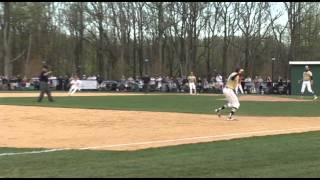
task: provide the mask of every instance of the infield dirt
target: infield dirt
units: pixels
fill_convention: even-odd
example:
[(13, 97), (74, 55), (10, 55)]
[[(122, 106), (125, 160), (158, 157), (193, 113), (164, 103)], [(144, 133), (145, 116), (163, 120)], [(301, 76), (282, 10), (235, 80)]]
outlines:
[[(72, 148), (77, 149), (91, 147), (97, 147), (94, 149), (113, 150), (136, 150), (154, 147), (161, 147), (166, 146), (223, 140), (246, 137), (293, 133), (320, 130), (320, 117), (254, 117), (240, 116), (238, 121), (226, 121), (225, 118), (219, 118), (215, 115), (211, 115), (180, 113), (148, 112), (138, 111), (125, 111), (82, 109), (60, 108), (34, 107), (14, 106), (0, 105), (0, 134), (2, 141), (0, 141), (0, 147), (33, 148)], [(240, 97), (252, 100), (255, 97)], [(280, 101), (285, 100), (280, 97)]]

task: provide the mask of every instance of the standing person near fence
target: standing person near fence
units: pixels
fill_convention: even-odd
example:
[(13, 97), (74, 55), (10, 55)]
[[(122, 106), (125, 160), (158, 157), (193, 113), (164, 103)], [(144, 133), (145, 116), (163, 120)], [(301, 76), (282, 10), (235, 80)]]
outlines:
[(49, 75), (53, 72), (52, 71), (48, 71), (48, 67), (45, 65), (44, 65), (41, 73), (39, 77), (40, 85), (40, 95), (38, 99), (38, 102), (41, 102), (43, 98), (44, 94), (47, 94), (47, 96), (50, 102), (54, 102), (54, 101), (51, 94), (50, 88), (48, 82), (49, 84), (49, 77), (48, 79)]
[(215, 78), (217, 86), (216, 87), (220, 90), (222, 90), (224, 85), (223, 80), (223, 76), (222, 78), (221, 74), (218, 73), (216, 76), (216, 78)]
[(203, 91), (203, 83), (201, 78), (199, 77), (198, 77), (196, 89), (198, 90), (198, 93)]
[(75, 77), (71, 80), (70, 85), (71, 83), (71, 87), (68, 93), (69, 96), (72, 96), (76, 91), (80, 91), (81, 90), (80, 86), (81, 88), (81, 82), (78, 76), (73, 76)]
[(303, 97), (306, 87), (308, 90), (308, 92), (312, 93), (313, 97), (314, 95), (314, 100), (318, 99), (318, 98), (314, 92), (311, 87), (313, 84), (313, 75), (310, 68), (308, 67), (310, 66), (305, 66), (305, 71), (303, 73), (303, 77), (301, 81), (300, 79), (299, 84), (302, 80), (303, 82), (302, 83), (301, 93), (301, 97)]
[(195, 82), (196, 84), (196, 78), (193, 73), (192, 71), (188, 77), (189, 86), (191, 96), (192, 95), (194, 91), (194, 94), (197, 94), (196, 87)]
[(266, 80), (267, 84), (267, 89), (268, 93), (272, 93), (273, 91), (273, 84), (272, 80), (270, 76), (268, 76)]
[(146, 75), (142, 78), (143, 82), (143, 90), (146, 94), (149, 93), (149, 89), (150, 77), (147, 75)]

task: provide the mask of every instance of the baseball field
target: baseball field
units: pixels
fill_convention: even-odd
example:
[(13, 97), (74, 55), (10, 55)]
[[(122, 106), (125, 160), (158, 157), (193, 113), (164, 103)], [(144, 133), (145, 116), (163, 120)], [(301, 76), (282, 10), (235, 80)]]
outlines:
[(223, 117), (217, 117), (213, 110), (226, 102), (223, 95), (206, 94), (195, 96), (184, 94), (173, 94), (87, 93), (79, 93), (69, 98), (65, 93), (53, 93), (55, 102), (51, 103), (46, 99), (41, 103), (36, 102), (38, 93), (31, 92), (25, 93), (0, 93), (0, 177), (320, 177), (320, 120), (319, 101), (312, 101), (312, 97), (301, 98), (293, 96), (270, 96), (248, 95), (240, 96), (241, 108), (236, 114), (238, 121), (226, 121), (228, 110), (224, 112)]

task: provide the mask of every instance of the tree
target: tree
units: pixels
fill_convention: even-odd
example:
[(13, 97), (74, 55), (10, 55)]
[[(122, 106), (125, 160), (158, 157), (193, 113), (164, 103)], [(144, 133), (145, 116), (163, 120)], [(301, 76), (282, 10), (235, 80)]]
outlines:
[(69, 29), (71, 33), (71, 34), (75, 39), (75, 45), (73, 50), (74, 54), (74, 64), (75, 72), (77, 75), (81, 75), (83, 71), (84, 67), (83, 68), (84, 63), (83, 61), (84, 57), (83, 50), (84, 41), (85, 21), (84, 12), (86, 4), (85, 2), (75, 2), (69, 4), (69, 9), (66, 11), (70, 11), (67, 14), (67, 18)]
[(270, 22), (268, 21), (269, 17), (270, 19), (268, 11), (269, 3), (267, 2), (246, 2), (237, 4), (237, 12), (239, 16), (238, 26), (242, 33), (244, 40), (244, 68), (251, 71), (248, 72), (252, 76), (254, 72), (254, 63), (253, 59), (260, 59), (263, 58), (259, 56), (258, 50), (260, 47), (262, 41), (268, 34), (270, 26)]
[(11, 76), (12, 74), (12, 62), (10, 61), (11, 59), (11, 20), (11, 2), (3, 2), (4, 10), (4, 14), (3, 21), (4, 19), (3, 26), (3, 36), (4, 60), (4, 75), (7, 76)]

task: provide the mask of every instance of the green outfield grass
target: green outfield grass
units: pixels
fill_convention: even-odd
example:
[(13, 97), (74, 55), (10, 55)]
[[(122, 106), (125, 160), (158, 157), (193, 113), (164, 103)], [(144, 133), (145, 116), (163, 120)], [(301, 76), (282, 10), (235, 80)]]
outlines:
[[(320, 155), (319, 151), (320, 143), (320, 132), (312, 132), (307, 133), (248, 138), (210, 143), (203, 143), (151, 149), (128, 152), (98, 151), (64, 151), (41, 154), (28, 155), (6, 156), (0, 157), (0, 177), (320, 177)], [(1, 149), (0, 153), (8, 152), (31, 151), (31, 149)]]
[[(0, 98), (0, 104), (7, 105), (18, 105), (37, 106), (56, 107), (79, 108), (125, 110), (146, 111), (169, 112), (182, 112), (187, 113), (210, 114), (214, 114), (213, 109), (219, 107), (225, 103), (222, 96), (200, 96), (178, 95), (179, 96), (171, 95), (148, 95), (146, 96), (112, 96), (90, 97), (55, 97), (56, 102), (52, 103), (48, 102), (46, 98), (42, 103), (36, 102), (36, 98)], [(319, 106), (320, 101), (310, 102), (250, 102), (242, 101), (240, 109), (237, 114), (239, 115), (254, 116), (303, 116), (307, 117), (318, 116), (320, 115)], [(261, 96), (261, 98), (268, 98), (268, 96)], [(228, 110), (224, 112), (228, 114)]]

